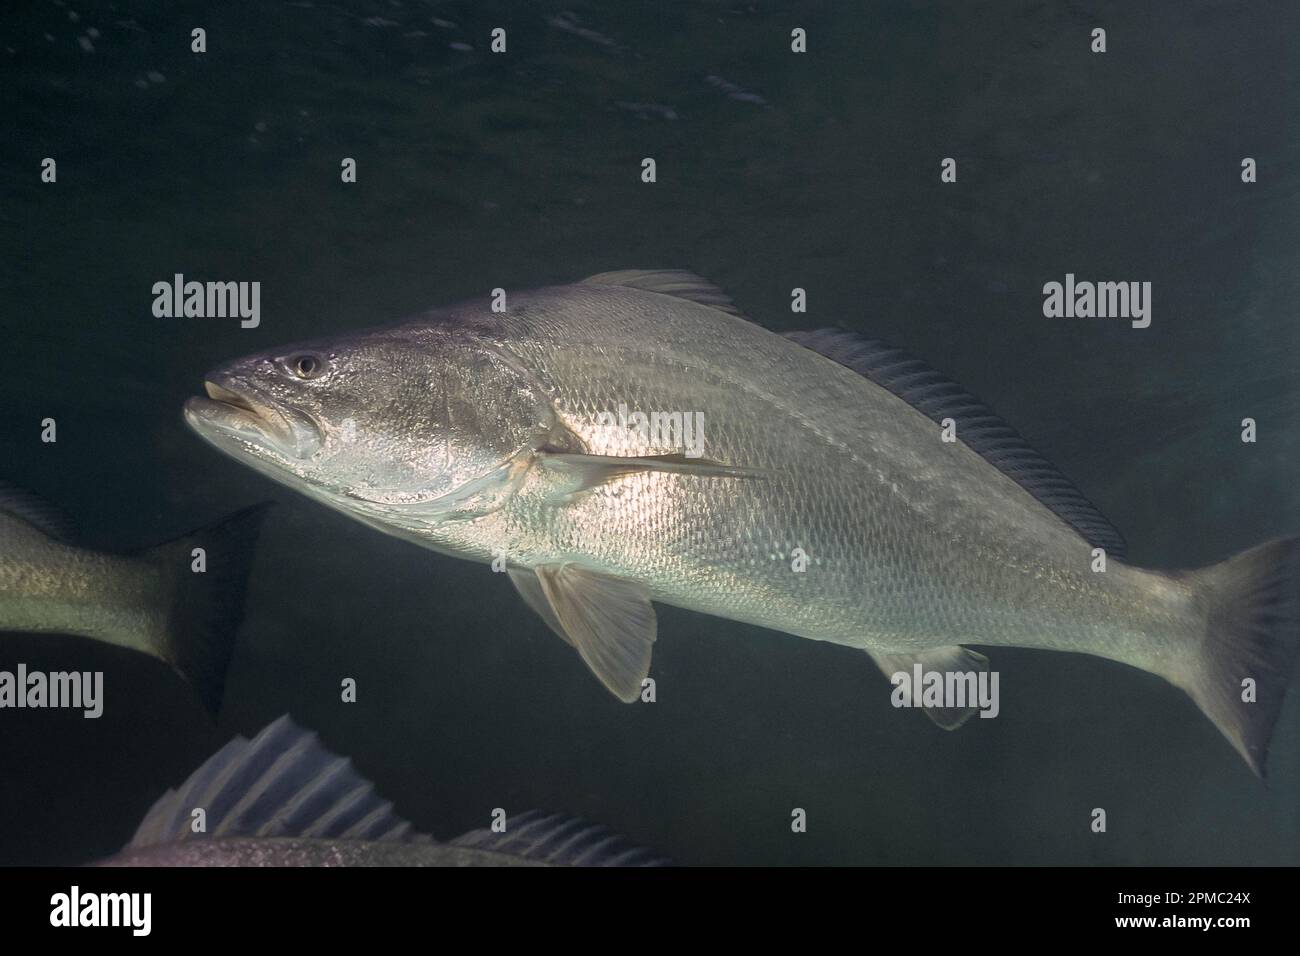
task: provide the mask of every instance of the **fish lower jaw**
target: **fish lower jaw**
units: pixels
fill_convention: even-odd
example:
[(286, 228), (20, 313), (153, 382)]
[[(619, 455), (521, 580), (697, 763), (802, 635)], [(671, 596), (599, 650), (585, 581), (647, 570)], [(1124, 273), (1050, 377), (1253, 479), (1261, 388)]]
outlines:
[(297, 427), (285, 416), (272, 417), (265, 411), (214, 399), (191, 397), (184, 405), (184, 416), (187, 423), (196, 433), (226, 451), (228, 442), (234, 444), (238, 452), (253, 457), (267, 457), (289, 461), (309, 458), (320, 449), (322, 442), (319, 430), (306, 424)]

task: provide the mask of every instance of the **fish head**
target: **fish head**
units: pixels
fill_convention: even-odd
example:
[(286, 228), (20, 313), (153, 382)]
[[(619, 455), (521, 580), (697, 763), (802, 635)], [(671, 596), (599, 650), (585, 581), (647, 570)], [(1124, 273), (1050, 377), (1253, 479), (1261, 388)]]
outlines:
[(190, 398), (185, 407), (187, 424), (216, 447), (271, 477), (364, 518), (382, 518), (384, 510), (418, 510), (425, 521), (464, 510), (464, 502), (520, 471), (511, 464), (542, 445), (553, 427), (554, 411), (527, 371), (502, 346), (479, 328), (449, 324), (414, 323), (343, 338), (284, 347), (245, 357), (212, 371), (205, 379), (206, 396)]

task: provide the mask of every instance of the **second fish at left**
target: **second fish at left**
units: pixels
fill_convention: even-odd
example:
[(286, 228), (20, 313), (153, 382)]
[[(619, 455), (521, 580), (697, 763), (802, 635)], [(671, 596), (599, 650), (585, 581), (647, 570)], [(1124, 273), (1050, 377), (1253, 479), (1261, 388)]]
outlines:
[[(255, 543), (268, 504), (250, 507), (221, 522), (149, 549), (118, 555), (78, 547), (67, 540), (66, 525), (53, 509), (29, 494), (0, 483), (0, 631), (78, 635), (149, 654), (164, 661), (191, 683), (205, 706), (214, 713), (219, 709), (224, 681), (244, 603), (244, 594)], [(194, 570), (195, 548), (203, 549), (203, 571)]]

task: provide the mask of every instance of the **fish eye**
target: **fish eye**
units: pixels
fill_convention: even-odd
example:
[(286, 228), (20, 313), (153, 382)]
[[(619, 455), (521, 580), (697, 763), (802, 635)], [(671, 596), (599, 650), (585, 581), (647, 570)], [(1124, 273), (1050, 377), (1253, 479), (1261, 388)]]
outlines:
[(303, 379), (313, 379), (323, 374), (326, 368), (326, 363), (321, 356), (310, 353), (304, 353), (290, 357), (286, 363), (293, 374), (297, 377)]

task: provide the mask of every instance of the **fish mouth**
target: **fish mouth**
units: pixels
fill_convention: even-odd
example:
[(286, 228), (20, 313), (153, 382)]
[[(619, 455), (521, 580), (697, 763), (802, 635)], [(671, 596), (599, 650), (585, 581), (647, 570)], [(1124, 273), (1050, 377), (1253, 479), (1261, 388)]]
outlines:
[(254, 386), (233, 376), (213, 374), (203, 383), (208, 397), (192, 397), (186, 401), (184, 411), (186, 422), (200, 435), (219, 446), (265, 457), (266, 453), (279, 458), (306, 459), (318, 452), (323, 444), (322, 429), (305, 413), (272, 399)]
[(251, 401), (238, 392), (220, 385), (208, 379), (204, 384), (209, 399), (249, 411), (256, 415), (260, 414)]

